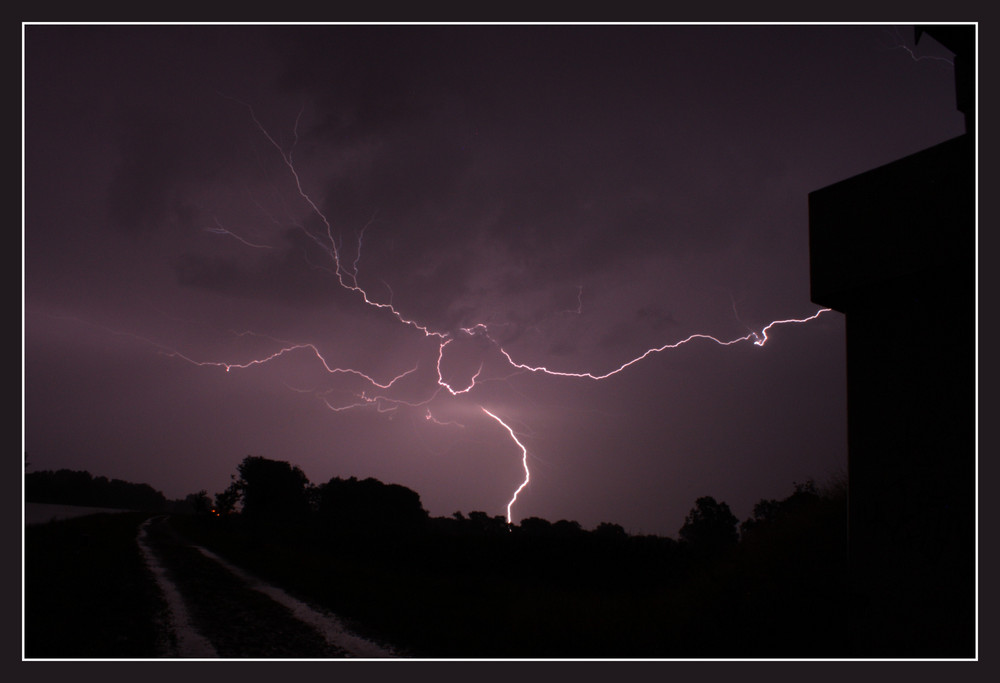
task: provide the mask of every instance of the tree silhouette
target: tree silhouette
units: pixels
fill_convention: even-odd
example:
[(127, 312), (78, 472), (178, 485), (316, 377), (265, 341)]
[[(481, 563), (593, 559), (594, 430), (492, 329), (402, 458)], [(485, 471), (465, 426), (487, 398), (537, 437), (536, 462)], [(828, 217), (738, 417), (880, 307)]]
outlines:
[(594, 529), (594, 534), (600, 538), (609, 539), (624, 539), (628, 536), (624, 528), (619, 524), (607, 522), (602, 522)]
[(242, 496), (235, 481), (223, 491), (215, 494), (214, 503), (214, 508), (218, 516), (228, 515), (236, 511), (236, 508)]
[(548, 520), (534, 516), (523, 518), (520, 522), (519, 528), (522, 533), (535, 536), (545, 536), (551, 534), (552, 524)]
[(815, 510), (823, 500), (813, 480), (802, 483), (795, 483), (794, 493), (784, 500), (762, 499), (753, 507), (753, 516), (740, 524), (741, 538), (751, 539), (767, 532), (773, 533), (780, 529), (786, 529), (809, 524), (815, 516)]
[(168, 501), (167, 509), (171, 514), (179, 515), (216, 516), (216, 511), (206, 490), (201, 490), (197, 492), (188, 494), (182, 499)]
[(508, 532), (508, 527), (505, 516), (497, 515), (491, 516), (482, 511), (470, 511), (468, 516), (469, 528), (480, 534), (495, 535), (504, 534)]
[(253, 525), (280, 525), (302, 521), (308, 516), (309, 508), (306, 490), (308, 479), (301, 469), (285, 461), (277, 461), (258, 456), (247, 456), (238, 467), (239, 477), (231, 487), (238, 493), (242, 504), (241, 514)]
[(423, 508), (418, 494), (410, 489), (396, 484), (386, 484), (374, 478), (369, 478), (360, 481), (353, 477), (346, 480), (334, 476), (329, 482), (318, 487), (318, 515), (321, 525), (329, 532), (340, 535), (394, 535), (415, 533), (423, 528), (429, 515)]
[(716, 551), (735, 545), (738, 541), (737, 520), (726, 503), (716, 501), (712, 496), (697, 498), (695, 506), (689, 513), (679, 533), (680, 538), (699, 550)]

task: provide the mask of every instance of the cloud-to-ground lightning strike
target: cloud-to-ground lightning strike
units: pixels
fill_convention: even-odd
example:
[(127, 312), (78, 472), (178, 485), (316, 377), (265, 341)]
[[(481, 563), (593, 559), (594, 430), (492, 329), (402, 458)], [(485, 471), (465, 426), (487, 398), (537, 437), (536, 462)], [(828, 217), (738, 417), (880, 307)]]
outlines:
[[(235, 100), (249, 110), (253, 124), (280, 156), (284, 166), (291, 175), (298, 195), (310, 212), (323, 223), (325, 236), (319, 237), (294, 220), (290, 223), (303, 231), (332, 259), (331, 267), (321, 269), (333, 275), (342, 288), (358, 295), (364, 304), (388, 312), (404, 325), (422, 332), (424, 337), (437, 337), (436, 385), (429, 398), (419, 401), (409, 401), (383, 394), (355, 393), (352, 400), (342, 405), (333, 403), (325, 393), (314, 392), (331, 411), (338, 412), (373, 406), (379, 413), (391, 413), (401, 406), (426, 408), (425, 420), (436, 424), (464, 426), (456, 422), (442, 421), (433, 416), (429, 405), (444, 389), (451, 398), (470, 394), (476, 387), (484, 367), (484, 360), (464, 386), (457, 387), (445, 379), (442, 367), (446, 351), (459, 333), (484, 338), (499, 352), (513, 370), (562, 377), (600, 381), (621, 373), (651, 356), (699, 340), (706, 340), (721, 346), (732, 346), (746, 341), (762, 348), (767, 342), (769, 330), (780, 325), (808, 323), (831, 309), (824, 308), (805, 318), (775, 320), (756, 332), (752, 330), (742, 336), (727, 340), (704, 333), (693, 334), (679, 341), (652, 348), (610, 370), (602, 372), (558, 370), (517, 361), (490, 332), (489, 324), (481, 322), (452, 331), (438, 331), (407, 317), (393, 305), (390, 285), (380, 280), (390, 292), (390, 302), (375, 301), (358, 282), (363, 237), (375, 218), (371, 220), (356, 234), (357, 252), (349, 264), (342, 264), (343, 245), (339, 244), (330, 221), (305, 189), (293, 159), (294, 146), (298, 140), (299, 112), (294, 124), (292, 148), (286, 151), (264, 127), (249, 104)], [(416, 372), (418, 365), (385, 381), (379, 381), (361, 370), (332, 366), (314, 343), (295, 343), (271, 339), (282, 347), (278, 350), (247, 362), (231, 362), (195, 360), (190, 355), (155, 344), (165, 354), (198, 366), (222, 367), (228, 372), (234, 369), (246, 369), (267, 363), (294, 352), (311, 352), (329, 374), (353, 374), (385, 392), (392, 389), (396, 383)], [(510, 426), (493, 412), (478, 406), (484, 414), (501, 425), (521, 451), (525, 478), (515, 490), (506, 507), (507, 523), (513, 523), (513, 506), (530, 480), (527, 450)], [(264, 246), (247, 242), (227, 229), (216, 218), (216, 227), (207, 231), (233, 237), (249, 247), (260, 248)], [(577, 309), (560, 312), (581, 314), (583, 287), (578, 285)]]
[(513, 440), (522, 451), (522, 462), (525, 473), (525, 478), (518, 488), (514, 491), (513, 495), (507, 505), (507, 509), (506, 519), (508, 524), (512, 524), (512, 508), (519, 494), (528, 484), (530, 480), (530, 473), (527, 461), (528, 456), (526, 447), (519, 441), (513, 429), (509, 426), (499, 417), (482, 406), (481, 410), (487, 415), (496, 421), (507, 430)]

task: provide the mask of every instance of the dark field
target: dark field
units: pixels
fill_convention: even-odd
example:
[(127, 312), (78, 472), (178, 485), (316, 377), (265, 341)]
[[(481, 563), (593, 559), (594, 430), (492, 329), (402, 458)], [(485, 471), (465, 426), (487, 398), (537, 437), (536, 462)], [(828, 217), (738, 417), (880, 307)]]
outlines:
[[(719, 557), (699, 557), (670, 539), (575, 532), (537, 536), (497, 529), (473, 533), (428, 532), (388, 538), (321, 538), (313, 528), (253, 531), (237, 516), (222, 519), (179, 514), (158, 527), (155, 547), (189, 604), (195, 626), (214, 643), (220, 657), (319, 658), (343, 656), (265, 597), (246, 588), (187, 544), (195, 543), (296, 596), (338, 614), (361, 636), (392, 645), (402, 658), (555, 658), (836, 657), (845, 652), (843, 574), (835, 543), (796, 544), (796, 556), (782, 558), (775, 549), (745, 545)], [(171, 656), (172, 636), (165, 627), (164, 604), (134, 540), (145, 515), (128, 513), (88, 517), (28, 528), (26, 548), (26, 657), (118, 658)]]
[(136, 540), (139, 524), (149, 516), (144, 513), (117, 513), (96, 515), (26, 527), (25, 534), (24, 584), (25, 606), (24, 626), (25, 654), (26, 658), (143, 658), (161, 656), (163, 632), (159, 625), (164, 616), (166, 605), (145, 565)]
[[(413, 491), (373, 480), (337, 479), (315, 488), (289, 463), (248, 457), (237, 481), (241, 512), (212, 504), (203, 493), (189, 498), (189, 512), (100, 514), (26, 528), (25, 653), (28, 658), (338, 658), (354, 656), (391, 656), (403, 658), (644, 659), (729, 658), (733, 659), (946, 658), (974, 656), (964, 585), (928, 587), (922, 577), (948, 575), (940, 566), (902, 567), (890, 585), (869, 576), (862, 564), (849, 565), (845, 487), (820, 490), (809, 481), (783, 500), (760, 500), (751, 518), (739, 523), (724, 503), (699, 497), (677, 539), (631, 535), (607, 522), (588, 532), (575, 522), (528, 518), (515, 525), (482, 512), (430, 518)], [(362, 644), (317, 630), (267, 595), (259, 580), (326, 615), (336, 615), (347, 631), (369, 642)], [(142, 524), (144, 542), (184, 600), (162, 593), (136, 542)], [(235, 571), (206, 555), (200, 547), (219, 557)], [(880, 604), (871, 602), (872, 594), (890, 596)], [(943, 548), (939, 562), (952, 559)]]

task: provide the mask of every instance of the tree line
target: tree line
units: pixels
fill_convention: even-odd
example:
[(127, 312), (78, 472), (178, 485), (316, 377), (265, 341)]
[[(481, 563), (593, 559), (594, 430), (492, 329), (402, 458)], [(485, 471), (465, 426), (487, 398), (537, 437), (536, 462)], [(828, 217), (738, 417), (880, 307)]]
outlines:
[[(612, 542), (632, 538), (619, 523), (602, 522), (592, 531), (585, 531), (578, 522), (564, 519), (554, 522), (534, 516), (522, 519), (519, 524), (508, 524), (503, 515), (492, 516), (483, 511), (455, 512), (452, 516), (432, 518), (423, 507), (418, 492), (397, 484), (386, 484), (374, 478), (359, 479), (334, 477), (319, 485), (312, 484), (300, 468), (288, 462), (258, 456), (248, 456), (239, 464), (228, 488), (210, 497), (206, 489), (190, 494), (182, 500), (170, 500), (147, 483), (134, 483), (69, 469), (33, 472), (25, 475), (25, 501), (187, 514), (211, 517), (237, 516), (243, 525), (260, 532), (304, 524), (338, 537), (409, 536), (420, 533), (489, 537), (513, 534), (549, 540), (580, 538), (586, 535)], [(678, 531), (678, 542), (702, 553), (715, 554), (736, 546), (741, 539), (747, 544), (757, 544), (778, 532), (787, 533), (808, 523), (821, 505), (842, 499), (846, 493), (835, 488), (824, 492), (811, 480), (794, 486), (794, 493), (784, 500), (762, 499), (754, 507), (752, 516), (741, 523), (726, 503), (709, 496), (699, 497)]]

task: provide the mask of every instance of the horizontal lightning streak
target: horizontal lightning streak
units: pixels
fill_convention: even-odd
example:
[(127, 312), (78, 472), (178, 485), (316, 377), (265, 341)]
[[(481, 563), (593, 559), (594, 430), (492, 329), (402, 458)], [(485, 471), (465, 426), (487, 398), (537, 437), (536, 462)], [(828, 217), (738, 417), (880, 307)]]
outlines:
[(215, 222), (217, 227), (211, 228), (204, 228), (205, 231), (213, 234), (226, 235), (232, 237), (247, 246), (260, 249), (272, 249), (273, 247), (266, 245), (253, 243), (239, 236), (223, 226), (216, 217)]
[(760, 334), (752, 331), (746, 335), (727, 341), (721, 340), (714, 336), (700, 333), (691, 335), (683, 340), (659, 347), (651, 348), (640, 355), (610, 371), (603, 374), (594, 374), (590, 372), (573, 372), (552, 370), (544, 366), (533, 366), (516, 362), (512, 357), (509, 352), (498, 345), (499, 350), (513, 367), (523, 370), (557, 376), (603, 380), (619, 373), (653, 354), (670, 349), (674, 349), (697, 339), (706, 339), (712, 341), (721, 346), (729, 346), (754, 339), (753, 344), (763, 347), (768, 339), (767, 332), (770, 328), (776, 325), (796, 323), (804, 323), (815, 319), (831, 309), (825, 308), (806, 318), (774, 321), (763, 328)]
[(352, 374), (362, 378), (379, 388), (386, 389), (391, 387), (398, 381), (419, 369), (416, 365), (412, 368), (394, 377), (386, 383), (380, 383), (372, 377), (360, 371), (350, 368), (332, 367), (315, 346), (309, 342), (285, 347), (265, 357), (251, 360), (244, 363), (232, 363), (220, 361), (197, 361), (184, 354), (174, 350), (162, 350), (165, 355), (179, 358), (197, 366), (208, 367), (222, 367), (228, 372), (233, 369), (246, 369), (256, 365), (262, 365), (293, 351), (308, 348), (330, 374)]
[[(358, 402), (343, 406), (334, 406), (327, 398), (323, 397), (322, 399), (329, 409), (335, 412), (341, 412), (356, 408), (375, 406), (378, 412), (388, 412), (391, 410), (396, 410), (399, 406), (404, 405), (410, 407), (423, 407), (429, 405), (440, 394), (440, 387), (432, 393), (430, 397), (420, 401), (408, 401), (401, 399), (380, 395), (370, 396), (365, 392), (355, 395), (358, 400)], [(383, 403), (392, 405), (392, 408), (382, 408)]]
[(773, 321), (762, 329), (761, 335), (754, 343), (758, 346), (764, 346), (768, 340), (767, 332), (772, 326), (787, 324), (799, 324), (808, 322), (817, 318), (824, 313), (833, 310), (829, 308), (824, 308), (819, 310), (811, 316), (801, 319), (792, 319)]
[(362, 407), (368, 407), (374, 405), (379, 412), (385, 412), (381, 410), (377, 399), (370, 399), (364, 396), (360, 396), (361, 400), (362, 401), (342, 406), (336, 406), (329, 401), (326, 397), (321, 397), (328, 409), (334, 412), (341, 412)]
[(449, 426), (453, 425), (459, 427), (464, 428), (464, 425), (458, 422), (454, 421), (446, 421), (440, 420), (433, 416), (430, 408), (427, 408), (425, 415), (425, 420), (429, 421), (441, 426)]

